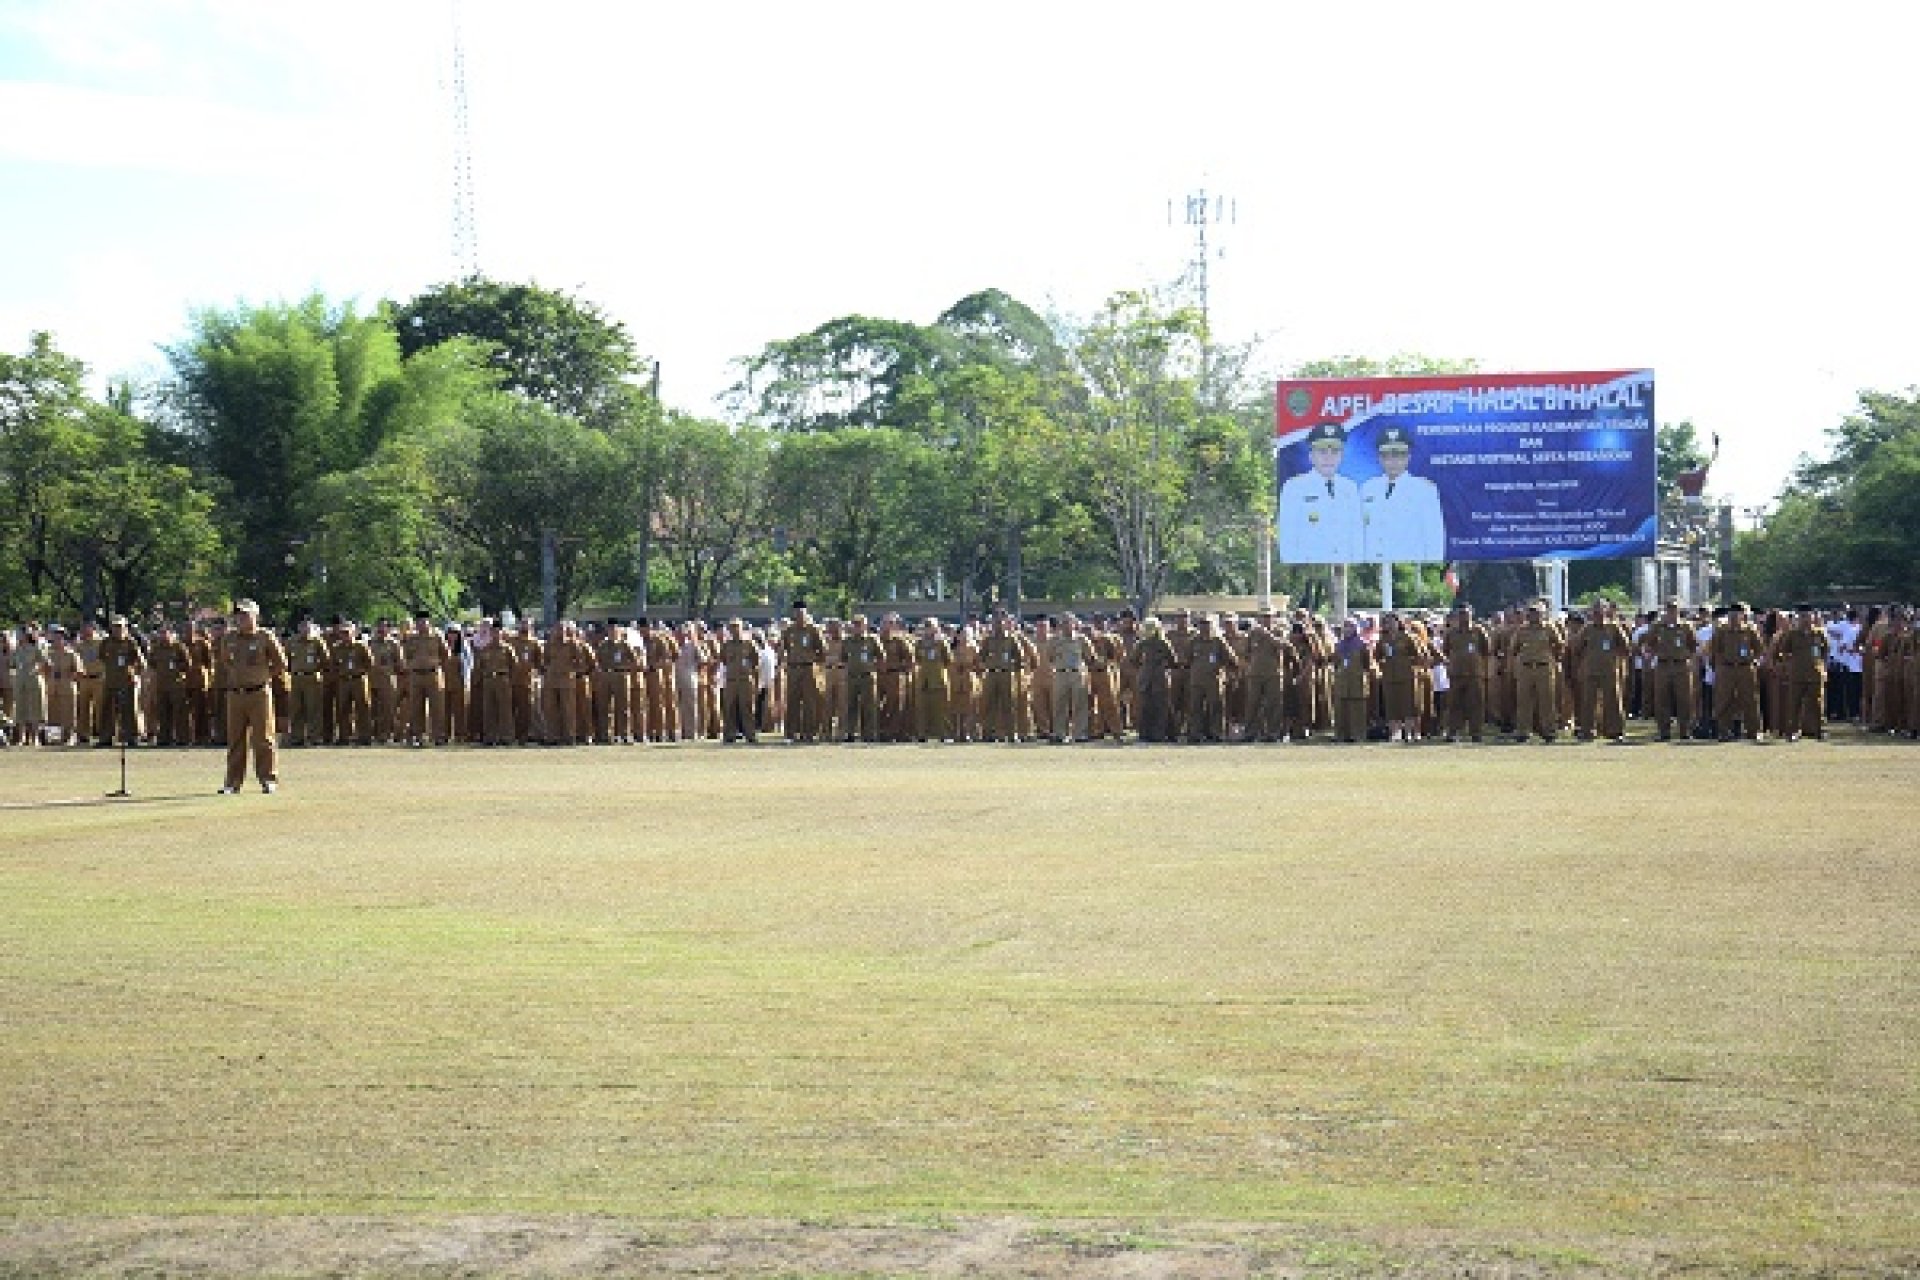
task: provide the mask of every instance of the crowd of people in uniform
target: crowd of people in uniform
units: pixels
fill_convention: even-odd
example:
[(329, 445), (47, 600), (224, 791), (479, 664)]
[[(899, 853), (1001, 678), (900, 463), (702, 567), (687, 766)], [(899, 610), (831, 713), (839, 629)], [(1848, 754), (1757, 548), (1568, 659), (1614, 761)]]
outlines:
[(438, 626), (424, 613), (408, 624), (302, 621), (282, 636), (261, 627), (250, 601), (226, 618), (134, 630), (122, 616), (68, 630), (29, 623), (0, 634), (0, 721), (13, 745), (228, 745), (230, 787), (251, 753), (284, 746), (642, 744), (688, 739), (893, 742), (1050, 741), (1245, 742), (1483, 740), (1490, 735), (1623, 739), (1629, 717), (1651, 720), (1660, 738), (1821, 737), (1834, 722), (1920, 737), (1920, 637), (1906, 608), (1772, 611), (1760, 618), (1744, 605), (1686, 612), (1676, 603), (1637, 617), (1604, 602), (1555, 618), (1537, 601), (1480, 620), (1464, 605), (1446, 613), (1353, 614), (1336, 627), (1312, 612), (1104, 614), (909, 622), (897, 615), (816, 621), (803, 604), (775, 623), (563, 622), (544, 634), (495, 621)]

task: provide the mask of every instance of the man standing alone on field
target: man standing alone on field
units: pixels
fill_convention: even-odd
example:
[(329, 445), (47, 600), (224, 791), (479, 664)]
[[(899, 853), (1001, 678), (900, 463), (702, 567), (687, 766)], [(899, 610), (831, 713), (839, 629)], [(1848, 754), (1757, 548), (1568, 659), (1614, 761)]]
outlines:
[(259, 626), (257, 603), (244, 598), (235, 603), (231, 626), (222, 637), (216, 655), (217, 681), (225, 691), (227, 757), (222, 794), (235, 794), (244, 782), (249, 752), (263, 792), (271, 794), (277, 789), (277, 762), (272, 685), (287, 675), (287, 660), (277, 637)]

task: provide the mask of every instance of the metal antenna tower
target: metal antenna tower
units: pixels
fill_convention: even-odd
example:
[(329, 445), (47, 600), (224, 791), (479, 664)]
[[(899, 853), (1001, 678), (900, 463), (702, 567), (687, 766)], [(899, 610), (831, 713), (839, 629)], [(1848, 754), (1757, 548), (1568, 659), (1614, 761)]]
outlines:
[(451, 97), (453, 132), (452, 251), (456, 276), (463, 279), (479, 276), (474, 190), (462, 24), (462, 0), (451, 0), (452, 48)]
[[(1196, 290), (1202, 318), (1210, 325), (1209, 269), (1212, 258), (1222, 255), (1223, 251), (1209, 243), (1209, 226), (1233, 225), (1237, 220), (1237, 200), (1221, 195), (1209, 195), (1205, 188), (1185, 196), (1184, 225), (1194, 228), (1195, 236), (1194, 255), (1182, 275), (1181, 283), (1191, 282)], [(1168, 200), (1168, 225), (1174, 225), (1174, 201)]]

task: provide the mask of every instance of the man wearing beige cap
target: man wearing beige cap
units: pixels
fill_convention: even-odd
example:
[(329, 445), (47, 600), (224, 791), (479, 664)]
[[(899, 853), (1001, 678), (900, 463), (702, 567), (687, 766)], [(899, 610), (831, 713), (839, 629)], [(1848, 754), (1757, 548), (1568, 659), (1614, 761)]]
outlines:
[(271, 794), (277, 787), (277, 760), (272, 685), (287, 674), (287, 658), (277, 638), (259, 627), (257, 603), (243, 598), (235, 603), (231, 627), (220, 639), (216, 655), (216, 679), (225, 692), (227, 759), (222, 795), (236, 793), (245, 780), (248, 753), (251, 748), (256, 774), (264, 792)]

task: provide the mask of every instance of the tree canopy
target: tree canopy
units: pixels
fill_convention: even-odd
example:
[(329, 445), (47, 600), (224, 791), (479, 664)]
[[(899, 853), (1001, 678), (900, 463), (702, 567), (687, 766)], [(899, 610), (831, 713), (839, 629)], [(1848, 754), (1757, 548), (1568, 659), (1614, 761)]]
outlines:
[[(998, 289), (975, 291), (924, 322), (850, 313), (743, 356), (728, 421), (665, 411), (636, 379), (642, 364), (624, 328), (591, 303), (543, 287), (474, 277), (366, 311), (321, 297), (197, 310), (171, 347), (165, 385), (88, 394), (85, 367), (37, 334), (22, 355), (0, 355), (0, 610), (12, 616), (190, 606), (248, 593), (275, 615), (538, 610), (548, 562), (559, 607), (665, 600), (691, 613), (791, 590), (830, 600), (955, 597), (967, 611), (1036, 597), (1121, 596), (1143, 609), (1168, 592), (1250, 591), (1274, 498), (1272, 376), (1258, 368), (1254, 349), (1216, 344), (1197, 311), (1148, 290), (1120, 291), (1090, 317), (1048, 316)], [(1743, 589), (1765, 598), (1831, 593), (1914, 594), (1920, 491), (1920, 393), (1863, 393), (1858, 411), (1828, 431), (1826, 453), (1803, 460), (1764, 527), (1742, 537), (1735, 560)], [(1317, 378), (1472, 371), (1475, 361), (1405, 354), (1310, 359), (1288, 372)], [(1660, 484), (1705, 464), (1710, 451), (1690, 421), (1658, 428)], [(1434, 569), (1397, 568), (1396, 597), (1438, 603), (1449, 591)], [(1499, 566), (1472, 566), (1466, 589), (1513, 597)], [(1314, 589), (1312, 570), (1277, 566), (1275, 589), (1299, 597)], [(1593, 586), (1616, 565), (1582, 566)]]

